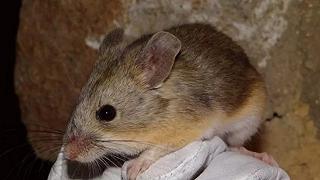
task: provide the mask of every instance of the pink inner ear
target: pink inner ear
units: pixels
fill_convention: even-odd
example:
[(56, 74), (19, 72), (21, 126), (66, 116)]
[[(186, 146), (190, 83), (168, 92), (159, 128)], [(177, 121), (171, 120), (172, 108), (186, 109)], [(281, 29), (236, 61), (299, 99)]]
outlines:
[(179, 53), (181, 46), (180, 40), (173, 35), (169, 33), (165, 32), (159, 32), (154, 35), (151, 38), (148, 42), (141, 55), (138, 61), (138, 65), (142, 67), (144, 78), (149, 87), (152, 88), (157, 86), (163, 82), (169, 75), (175, 60), (176, 55)]

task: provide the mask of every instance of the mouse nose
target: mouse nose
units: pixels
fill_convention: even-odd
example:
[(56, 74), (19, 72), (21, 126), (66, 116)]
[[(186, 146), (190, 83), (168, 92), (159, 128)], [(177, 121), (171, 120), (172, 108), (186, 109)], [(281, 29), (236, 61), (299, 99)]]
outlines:
[(89, 140), (89, 138), (84, 136), (72, 134), (67, 139), (64, 149), (64, 155), (66, 159), (72, 160), (76, 160), (81, 153), (85, 151), (88, 147), (90, 143)]
[(68, 138), (67, 139), (66, 144), (64, 149), (64, 153), (65, 157), (66, 158), (70, 160), (75, 160), (80, 153), (80, 149), (78, 148), (82, 148), (79, 145), (80, 141), (79, 143), (80, 140), (78, 140), (79, 138), (74, 135), (72, 135)]
[(77, 141), (75, 140), (79, 138), (75, 137), (77, 136), (73, 134), (69, 137), (68, 142), (69, 143), (73, 143), (71, 142)]

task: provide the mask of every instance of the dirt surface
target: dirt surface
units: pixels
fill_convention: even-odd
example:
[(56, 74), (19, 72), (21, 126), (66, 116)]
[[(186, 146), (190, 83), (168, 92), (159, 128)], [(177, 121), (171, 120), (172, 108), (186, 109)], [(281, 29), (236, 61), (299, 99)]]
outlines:
[[(94, 1), (78, 0), (56, 1), (24, 0), (21, 15), (21, 22), (18, 37), (18, 61), (16, 67), (16, 90), (20, 98), (23, 118), (29, 129), (39, 128), (36, 124), (53, 128), (64, 129), (81, 88), (85, 82), (95, 60), (95, 54), (102, 37), (114, 27), (123, 27), (127, 36), (136, 37), (144, 33), (155, 31), (178, 24), (192, 22), (204, 22), (212, 24), (238, 42), (246, 51), (252, 62), (265, 77), (269, 92), (270, 104), (266, 117), (268, 119), (255, 139), (249, 143), (258, 151), (266, 151), (274, 156), (293, 179), (320, 179), (320, 143), (319, 137), (320, 117), (320, 60), (319, 56), (320, 44), (320, 0), (274, 0), (252, 1), (217, 0), (211, 1), (202, 0), (152, 1), (143, 0), (139, 1), (131, 0), (124, 1), (112, 0), (107, 1), (99, 0)], [(50, 153), (41, 151), (41, 147), (50, 146), (50, 144), (32, 142), (33, 146), (38, 150), (38, 154), (44, 158), (49, 158)], [(29, 133), (31, 141), (34, 137)]]

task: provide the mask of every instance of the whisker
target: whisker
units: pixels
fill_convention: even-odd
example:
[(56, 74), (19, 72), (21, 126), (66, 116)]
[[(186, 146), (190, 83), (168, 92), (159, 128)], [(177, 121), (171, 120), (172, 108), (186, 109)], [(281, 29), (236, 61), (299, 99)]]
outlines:
[(111, 154), (111, 156), (122, 161), (125, 161), (123, 162), (130, 160), (127, 158), (125, 159), (121, 157), (116, 155), (117, 154)]
[(61, 142), (61, 144), (63, 143), (63, 139), (59, 137), (51, 137), (47, 136), (47, 138), (45, 135), (45, 137), (29, 138), (28, 142), (39, 142), (39, 141), (43, 142), (47, 141), (48, 142)]
[(53, 136), (41, 136), (43, 137), (31, 138), (28, 140), (29, 142), (38, 141), (38, 140), (42, 141), (49, 140), (47, 141), (52, 140), (52, 141), (59, 140), (62, 144), (63, 140), (61, 137)]
[(57, 144), (53, 144), (55, 145), (53, 147), (49, 147), (49, 148), (46, 146), (38, 146), (37, 148), (37, 152), (41, 154), (44, 154), (44, 152), (47, 156), (47, 158), (52, 160), (56, 159), (59, 152), (60, 152), (61, 146)]
[(96, 161), (99, 166), (99, 171), (103, 173), (104, 170), (112, 166), (108, 163), (108, 162), (101, 158), (98, 158), (97, 161)]
[(107, 161), (108, 161), (114, 165), (115, 167), (119, 167), (120, 166), (107, 157), (104, 157), (106, 158), (102, 158)]
[(39, 136), (32, 136), (28, 139), (37, 139), (46, 138), (51, 139), (49, 138), (54, 139), (60, 139), (62, 142), (63, 138), (64, 137), (60, 136), (47, 134), (42, 134), (44, 135), (40, 134), (42, 135), (39, 134)]
[(124, 158), (120, 157), (122, 156), (117, 156), (117, 154), (124, 154), (122, 152), (117, 150), (118, 149), (107, 148), (109, 147), (105, 147), (101, 146), (103, 147), (98, 147), (100, 148), (104, 150), (104, 149), (108, 149), (113, 152), (114, 152), (116, 153), (112, 153), (109, 155), (115, 158), (124, 162), (128, 160), (129, 160), (129, 158), (124, 156)]
[(59, 135), (63, 136), (64, 134), (65, 133), (55, 131), (45, 130), (34, 130), (30, 129), (29, 128), (28, 133), (45, 133)]
[[(33, 129), (29, 128), (27, 130), (28, 133), (38, 132), (40, 133), (44, 133), (46, 132), (50, 134), (57, 134), (64, 135), (64, 132), (59, 130), (60, 131), (49, 129), (50, 128), (46, 128), (46, 130)], [(15, 132), (20, 131), (25, 129), (23, 128), (11, 128), (13, 129), (8, 129), (4, 131), (1, 132), (1, 135), (5, 135), (7, 133)]]
[[(123, 154), (123, 152), (118, 149), (114, 148), (107, 147), (102, 145), (97, 145), (95, 146), (99, 146), (97, 147), (103, 150), (107, 149), (108, 150), (111, 152), (113, 152), (117, 154)], [(121, 144), (109, 142), (110, 144), (114, 144), (118, 146), (125, 146), (127, 148), (135, 149), (135, 147), (131, 147), (131, 146), (125, 144)]]
[(39, 124), (31, 121), (26, 123), (28, 125), (29, 125), (42, 128), (45, 129), (54, 131), (62, 133), (64, 133), (64, 131), (62, 130), (51, 127), (45, 126), (41, 124)]
[(24, 143), (19, 145), (18, 145), (11, 148), (7, 150), (0, 154), (0, 159), (5, 155), (13, 151), (14, 150), (20, 149), (21, 148), (25, 146), (26, 146), (30, 145), (28, 143)]
[[(114, 153), (110, 153), (109, 155), (111, 156), (112, 160), (107, 157), (98, 158), (102, 160), (99, 161), (103, 161), (105, 165), (107, 163), (109, 167), (109, 163), (105, 162), (107, 161), (112, 163), (115, 167), (119, 167), (120, 169), (120, 165), (129, 160), (131, 158), (129, 158), (125, 156), (122, 156), (125, 158), (121, 158), (123, 157), (116, 155), (119, 154), (123, 154), (122, 152), (118, 151), (115, 149), (110, 148), (99, 145), (97, 145), (95, 146), (103, 150), (105, 149), (109, 149), (112, 152), (116, 152)], [(119, 159), (120, 161), (120, 162), (118, 161)], [(115, 160), (116, 162), (116, 163), (114, 162)]]
[[(144, 142), (135, 140), (125, 139), (106, 140), (97, 139), (99, 140), (97, 140), (95, 141), (98, 142), (104, 142), (114, 144), (118, 146), (126, 146), (130, 148), (134, 148), (136, 147), (132, 147), (126, 144), (118, 143), (121, 142), (130, 142), (140, 144), (147, 145), (153, 147), (160, 148), (158, 149), (163, 149), (170, 152), (171, 148), (165, 146), (161, 146), (148, 142)], [(126, 160), (123, 159), (119, 157), (115, 154), (115, 156), (112, 156), (118, 159), (126, 161)], [(108, 148), (111, 149), (113, 150), (111, 151), (117, 152), (117, 149), (113, 148)], [(157, 168), (164, 169), (165, 169), (165, 167), (159, 167)], [(122, 153), (120, 152), (119, 154), (123, 154), (123, 151)], [(105, 146), (104, 148), (106, 148)]]
[(76, 166), (78, 166), (76, 168), (72, 174), (73, 175), (69, 177), (73, 178), (74, 178), (74, 177), (79, 167), (78, 163)]
[[(114, 167), (120, 167), (111, 160), (107, 157), (101, 157), (103, 158), (97, 158), (102, 160), (100, 161), (106, 162), (105, 159), (112, 163), (114, 165), (116, 166)], [(100, 145), (94, 144), (95, 146), (103, 150), (106, 149), (108, 149), (112, 151), (111, 148), (105, 147)], [(109, 167), (109, 164), (108, 165)]]
[(52, 147), (48, 149), (44, 149), (48, 147), (39, 147), (39, 151), (37, 152), (42, 153), (49, 152), (52, 156), (51, 152), (59, 152), (57, 151), (61, 149), (61, 147), (57, 147), (59, 146), (55, 147)]
[(30, 179), (26, 177), (30, 176), (31, 173), (34, 167), (36, 162), (37, 162), (37, 158), (35, 156), (32, 161), (28, 163), (30, 164), (31, 162), (31, 166), (28, 165), (26, 170), (25, 171), (24, 176), (23, 174), (23, 179), (26, 179), (24, 178), (28, 179)]
[[(89, 177), (90, 179), (93, 175), (95, 171), (95, 169), (93, 167), (92, 163), (89, 163), (88, 165), (89, 173)], [(91, 172), (93, 172), (92, 174), (91, 176)], [(93, 163), (95, 162), (94, 160)]]
[(120, 145), (124, 145), (125, 144), (120, 144), (115, 142), (130, 142), (140, 144), (146, 145), (159, 148), (162, 149), (169, 149), (163, 146), (157, 145), (153, 143), (149, 142), (145, 142), (134, 140), (125, 139), (121, 140), (122, 139), (110, 140), (102, 140), (98, 139), (95, 141), (99, 142), (103, 142), (112, 143)]
[(98, 160), (97, 158), (98, 162), (101, 162), (103, 166), (108, 167), (110, 167), (109, 163), (107, 162), (102, 158), (98, 158)]
[(63, 145), (63, 141), (62, 143), (61, 139), (46, 139), (44, 138), (40, 139), (41, 138), (37, 139), (29, 140), (30, 143), (33, 143), (35, 144), (32, 146), (37, 147), (37, 144), (34, 143), (37, 143), (48, 143), (57, 145), (61, 146)]

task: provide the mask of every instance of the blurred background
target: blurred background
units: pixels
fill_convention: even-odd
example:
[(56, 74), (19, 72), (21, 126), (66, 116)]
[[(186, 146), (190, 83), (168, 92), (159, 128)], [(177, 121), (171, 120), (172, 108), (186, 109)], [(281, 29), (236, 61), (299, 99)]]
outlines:
[[(45, 160), (54, 160), (59, 137), (53, 131), (64, 130), (81, 89), (88, 77), (96, 58), (96, 53), (103, 36), (116, 27), (123, 27), (127, 36), (138, 37), (142, 34), (157, 31), (177, 24), (197, 22), (210, 23), (236, 41), (244, 48), (252, 63), (265, 78), (268, 88), (270, 104), (265, 117), (267, 121), (252, 141), (246, 145), (253, 150), (272, 154), (293, 179), (320, 179), (320, 80), (320, 60), (319, 56), (320, 44), (320, 0), (263, 0), (259, 1), (245, 0), (178, 0), (174, 1), (164, 0), (155, 1), (147, 0), (69, 0), (53, 1), (33, 0), (13, 1), (2, 8), (10, 11), (2, 16), (5, 20), (4, 31), (4, 48), (1, 67), (1, 101), (2, 105), (1, 130), (1, 150), (0, 154), (1, 176), (7, 179), (46, 179), (51, 163)], [(44, 160), (36, 159), (40, 157)]]
[(11, 0), (1, 5), (1, 22), (3, 23), (1, 29), (1, 43), (2, 45), (0, 67), (0, 103), (1, 101), (0, 112), (1, 115), (0, 120), (0, 179), (6, 180), (41, 179), (46, 179), (52, 163), (44, 160), (40, 160), (36, 155), (30, 144), (28, 142), (26, 129), (21, 120), (21, 114), (19, 105), (19, 101), (14, 89), (14, 67), (16, 59), (16, 37), (18, 29), (19, 17), (19, 12), (21, 5), (21, 0)]

